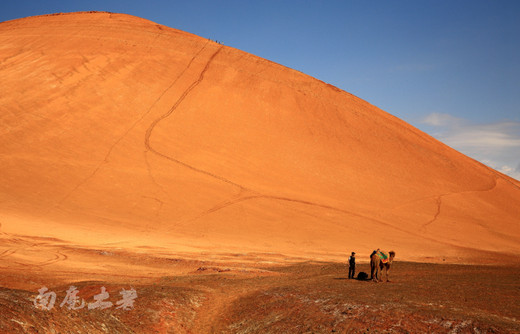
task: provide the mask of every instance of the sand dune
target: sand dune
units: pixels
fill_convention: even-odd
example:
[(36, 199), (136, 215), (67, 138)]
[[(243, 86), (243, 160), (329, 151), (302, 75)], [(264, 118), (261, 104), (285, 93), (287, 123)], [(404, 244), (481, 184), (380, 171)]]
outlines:
[[(399, 260), (463, 262), (504, 261), (504, 255), (520, 253), (520, 183), (461, 154), (401, 120), (344, 91), (299, 72), (233, 48), (200, 37), (128, 15), (105, 13), (77, 13), (26, 18), (0, 23), (0, 228), (4, 244), (2, 251), (9, 253), (8, 244), (19, 238), (44, 237), (80, 247), (116, 247), (129, 250), (163, 249), (173, 253), (194, 254), (254, 253), (329, 260), (344, 260), (350, 250), (367, 255), (373, 248), (394, 249)], [(65, 260), (57, 252), (56, 261)]]

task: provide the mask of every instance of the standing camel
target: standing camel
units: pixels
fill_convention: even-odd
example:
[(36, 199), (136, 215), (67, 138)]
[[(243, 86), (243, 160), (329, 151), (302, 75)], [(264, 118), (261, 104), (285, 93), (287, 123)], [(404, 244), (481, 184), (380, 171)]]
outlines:
[[(377, 281), (382, 282), (382, 271), (385, 270), (386, 272), (386, 281), (389, 282), (389, 278), (388, 273), (390, 269), (392, 263), (395, 256), (395, 251), (389, 251), (389, 256), (385, 256), (386, 254), (378, 250), (371, 255), (370, 265), (371, 267), (371, 279), (377, 282)], [(386, 261), (382, 259), (385, 257), (387, 257)], [(381, 254), (384, 254), (382, 258)]]

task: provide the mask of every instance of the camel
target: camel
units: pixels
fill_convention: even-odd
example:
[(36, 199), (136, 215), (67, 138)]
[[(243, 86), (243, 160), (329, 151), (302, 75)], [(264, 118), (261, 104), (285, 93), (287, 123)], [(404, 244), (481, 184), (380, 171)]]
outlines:
[(388, 261), (384, 264), (380, 256), (380, 253), (387, 254), (378, 250), (372, 253), (370, 262), (371, 270), (371, 279), (377, 282), (382, 282), (382, 272), (384, 268), (386, 272), (386, 281), (389, 282), (389, 278), (388, 273), (390, 269), (392, 263), (395, 256), (395, 251), (389, 251)]

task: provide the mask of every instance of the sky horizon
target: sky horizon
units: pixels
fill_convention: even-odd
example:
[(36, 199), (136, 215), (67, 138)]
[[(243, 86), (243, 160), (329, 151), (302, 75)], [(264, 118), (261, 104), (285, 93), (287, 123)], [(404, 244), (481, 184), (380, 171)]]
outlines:
[(280, 1), (268, 0), (251, 2), (243, 1), (147, 1), (56, 1), (21, 0), (0, 3), (0, 22), (30, 16), (54, 13), (95, 10), (122, 13), (138, 16), (172, 28), (186, 31), (203, 37), (221, 41), (226, 45), (245, 51), (307, 74), (355, 95), (405, 121), (461, 152), (501, 172), (520, 180), (520, 65), (518, 61), (520, 52), (520, 1), (462, 0), (413, 1), (407, 0), (396, 2), (376, 0), (369, 3), (356, 1)]

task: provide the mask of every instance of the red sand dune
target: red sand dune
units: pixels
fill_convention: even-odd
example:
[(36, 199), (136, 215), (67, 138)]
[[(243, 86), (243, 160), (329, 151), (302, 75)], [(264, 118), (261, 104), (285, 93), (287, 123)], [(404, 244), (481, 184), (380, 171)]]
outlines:
[(299, 72), (222, 44), (129, 15), (105, 13), (75, 13), (27, 18), (0, 23), (0, 230), (4, 246), (21, 238), (40, 237), (79, 247), (115, 247), (129, 250), (158, 249), (185, 254), (259, 253), (328, 260), (344, 260), (351, 250), (363, 257), (376, 248), (396, 250), (398, 260), (463, 262), (504, 261), (504, 255), (520, 253), (520, 183), (461, 154), (397, 118), (348, 93)]

